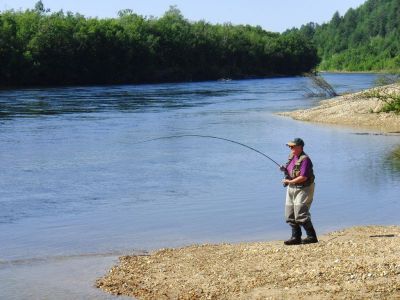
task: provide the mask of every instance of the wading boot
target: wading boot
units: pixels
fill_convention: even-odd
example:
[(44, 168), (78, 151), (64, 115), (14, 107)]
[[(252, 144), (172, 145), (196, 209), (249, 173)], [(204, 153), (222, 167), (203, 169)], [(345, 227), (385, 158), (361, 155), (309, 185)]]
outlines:
[(315, 230), (311, 221), (312, 220), (309, 220), (303, 224), (303, 226), (306, 232), (307, 236), (307, 237), (301, 240), (302, 245), (303, 244), (318, 243), (318, 241)]
[(290, 224), (290, 225), (292, 229), (292, 237), (284, 242), (285, 245), (297, 245), (301, 244), (301, 234), (302, 234), (300, 225), (294, 225)]

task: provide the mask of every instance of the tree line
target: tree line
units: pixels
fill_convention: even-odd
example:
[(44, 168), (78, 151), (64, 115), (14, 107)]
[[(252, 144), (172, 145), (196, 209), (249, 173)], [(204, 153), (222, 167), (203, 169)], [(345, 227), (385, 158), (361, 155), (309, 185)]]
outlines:
[(400, 0), (369, 0), (356, 9), (349, 9), (342, 17), (337, 11), (333, 16), (330, 22), (320, 25), (313, 23), (306, 24), (299, 29), (294, 29), (287, 31), (301, 33), (312, 40), (318, 49), (318, 54), (321, 59), (321, 63), (318, 69), (327, 70), (368, 71), (400, 71)]
[(187, 81), (210, 80), (222, 78), (240, 78), (283, 75), (296, 75), (313, 69), (319, 62), (316, 48), (308, 38), (297, 32), (290, 32), (283, 34), (267, 32), (260, 27), (226, 24), (213, 24), (203, 21), (189, 22), (176, 7), (172, 7), (159, 18), (141, 16), (128, 9), (119, 12), (118, 17), (105, 19), (87, 18), (80, 14), (60, 11), (52, 13), (44, 8), (43, 4), (40, 0), (34, 8), (23, 11), (8, 10), (0, 13), (0, 85), (15, 85), (20, 86), (35, 85), (95, 84)]

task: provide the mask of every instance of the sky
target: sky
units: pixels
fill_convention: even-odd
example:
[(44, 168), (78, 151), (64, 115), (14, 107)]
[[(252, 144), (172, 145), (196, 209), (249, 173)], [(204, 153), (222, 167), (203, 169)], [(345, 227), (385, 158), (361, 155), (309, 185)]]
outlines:
[[(282, 32), (293, 27), (298, 27), (309, 22), (313, 22), (321, 24), (330, 20), (337, 10), (342, 16), (350, 8), (356, 8), (367, 0), (200, 0), (109, 0), (105, 1), (99, 0), (42, 0), (44, 6), (54, 12), (61, 10), (79, 13), (87, 17), (111, 18), (116, 17), (119, 10), (129, 8), (139, 15), (159, 17), (172, 5), (176, 5), (186, 19), (193, 21), (204, 20), (214, 24), (229, 22), (235, 25), (241, 24), (258, 25), (266, 30), (276, 32)], [(16, 10), (32, 8), (38, 0), (0, 0), (0, 11), (12, 9)]]

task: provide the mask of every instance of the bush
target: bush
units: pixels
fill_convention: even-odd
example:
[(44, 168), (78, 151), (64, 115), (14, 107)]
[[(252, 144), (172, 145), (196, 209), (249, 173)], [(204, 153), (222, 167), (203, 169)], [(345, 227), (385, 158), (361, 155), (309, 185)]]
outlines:
[(393, 90), (391, 91), (386, 91), (381, 89), (379, 90), (374, 90), (369, 92), (363, 93), (363, 96), (369, 98), (376, 98), (379, 100), (384, 102), (384, 106), (382, 108), (379, 112), (395, 112), (396, 114), (400, 114), (400, 88), (393, 88)]

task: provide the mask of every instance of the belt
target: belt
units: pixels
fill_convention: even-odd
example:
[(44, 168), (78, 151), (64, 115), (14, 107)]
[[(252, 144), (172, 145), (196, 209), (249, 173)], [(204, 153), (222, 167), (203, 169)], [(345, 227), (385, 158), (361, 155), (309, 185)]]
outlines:
[(297, 184), (299, 185), (289, 185), (291, 184), (287, 185), (290, 187), (301, 188), (308, 187), (313, 183), (308, 183), (310, 184), (303, 185)]

